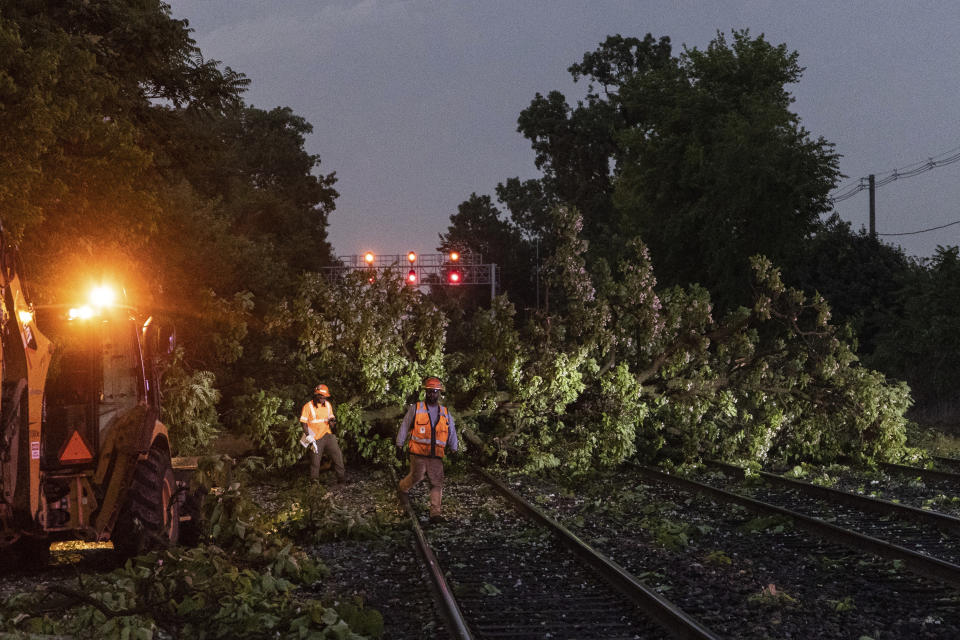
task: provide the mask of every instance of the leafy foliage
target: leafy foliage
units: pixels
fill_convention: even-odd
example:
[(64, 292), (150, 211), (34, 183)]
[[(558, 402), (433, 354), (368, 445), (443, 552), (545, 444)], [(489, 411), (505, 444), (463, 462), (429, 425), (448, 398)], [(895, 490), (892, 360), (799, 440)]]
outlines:
[[(902, 314), (902, 301), (898, 293), (920, 268), (919, 264), (905, 255), (901, 249), (883, 243), (863, 229), (853, 233), (849, 224), (834, 216), (824, 222), (805, 247), (805, 259), (784, 268), (785, 281), (797, 283), (807, 292), (818, 292), (830, 303), (832, 318), (837, 324), (849, 324), (856, 333), (859, 351), (868, 360), (877, 348), (877, 336), (898, 319)], [(871, 359), (871, 364), (876, 367), (877, 363)]]
[(299, 460), (303, 453), (299, 441), (302, 434), (298, 416), (294, 417), (292, 400), (269, 394), (262, 389), (252, 393), (235, 397), (233, 419), (239, 424), (244, 425), (244, 432), (249, 435), (260, 457), (264, 459), (267, 468), (282, 468), (291, 466)]
[(799, 80), (802, 71), (797, 53), (743, 31), (734, 31), (730, 41), (721, 33), (703, 50), (688, 48), (670, 65), (651, 73), (633, 75), (619, 87), (618, 106), (637, 118), (618, 138), (625, 155), (614, 198), (627, 238), (640, 233), (648, 245), (662, 280), (668, 284), (701, 283), (711, 291), (725, 310), (746, 300), (742, 284), (749, 275), (749, 258), (761, 252), (777, 264), (791, 264), (807, 237), (816, 230), (820, 215), (828, 210), (827, 195), (838, 177), (837, 156), (825, 139), (812, 139), (789, 108), (793, 100), (784, 87)]
[(403, 519), (391, 511), (377, 510), (372, 513), (359, 513), (349, 508), (337, 504), (332, 495), (316, 486), (312, 486), (293, 501), (289, 508), (275, 517), (276, 527), (280, 533), (302, 543), (307, 542), (321, 542), (340, 539), (369, 540), (380, 538), (397, 526), (404, 527)]
[(291, 379), (313, 381), (325, 380), (337, 397), (362, 398), (365, 407), (404, 403), (428, 373), (443, 376), (443, 347), (446, 318), (417, 292), (405, 285), (399, 273), (385, 273), (370, 284), (362, 274), (354, 274), (338, 282), (328, 283), (320, 274), (305, 274), (299, 282), (295, 296), (281, 302), (275, 312), (268, 317), (267, 331), (272, 341), (261, 355), (268, 365), (281, 367)]
[[(631, 251), (628, 245), (639, 234), (649, 248), (663, 284), (687, 286), (695, 282), (707, 288), (723, 311), (748, 303), (749, 257), (761, 253), (787, 268), (803, 263), (807, 241), (820, 227), (819, 217), (828, 210), (827, 195), (839, 177), (836, 156), (827, 140), (813, 139), (790, 109), (793, 98), (785, 87), (801, 79), (797, 53), (743, 31), (734, 31), (730, 38), (720, 33), (703, 50), (688, 47), (674, 57), (669, 38), (611, 36), (568, 69), (575, 80), (588, 81), (586, 97), (572, 106), (559, 91), (537, 95), (518, 118), (518, 130), (530, 141), (542, 179), (523, 181), (513, 178), (497, 186), (497, 195), (509, 213), (509, 221), (494, 217), (499, 232), (473, 236), (470, 247), (501, 243), (500, 229), (516, 226), (527, 238), (540, 240), (548, 255), (554, 252), (557, 231), (549, 212), (559, 204), (580, 210), (590, 270), (600, 269), (599, 260), (615, 266)], [(452, 219), (448, 238), (469, 236), (464, 212), (484, 197), (473, 196)], [(510, 293), (530, 304), (523, 290)], [(529, 245), (514, 244), (529, 256)]]
[(271, 463), (283, 467), (293, 463), (301, 454), (293, 444), (299, 437), (299, 407), (308, 397), (313, 384), (322, 381), (330, 387), (338, 419), (336, 430), (346, 455), (356, 453), (368, 460), (385, 460), (392, 457), (393, 418), (381, 429), (376, 418), (368, 419), (363, 412), (385, 409), (388, 416), (414, 398), (425, 375), (445, 375), (443, 351), (447, 318), (425, 296), (405, 285), (399, 273), (385, 273), (370, 283), (360, 274), (333, 283), (316, 273), (305, 273), (299, 281), (294, 295), (281, 301), (266, 318), (265, 340), (258, 355), (261, 370), (272, 373), (273, 392), (254, 391), (237, 399), (238, 412), (232, 418), (239, 427), (249, 429)]
[(514, 398), (510, 426), (487, 420), (501, 455), (519, 455), (531, 469), (559, 466), (581, 470), (618, 463), (637, 452), (646, 459), (655, 458), (662, 445), (666, 454), (683, 459), (717, 457), (829, 459), (842, 455), (866, 458), (896, 456), (903, 451), (905, 419), (909, 398), (905, 385), (888, 384), (882, 374), (860, 367), (845, 334), (829, 323), (829, 310), (822, 298), (787, 287), (767, 259), (755, 258), (754, 304), (715, 321), (709, 295), (701, 287), (673, 288), (657, 293), (648, 255), (639, 239), (633, 243), (634, 259), (623, 267), (628, 276), (623, 282), (609, 281), (604, 273), (594, 277), (584, 268), (577, 212), (561, 208), (556, 211), (560, 242), (550, 264), (556, 290), (566, 293), (563, 313), (550, 318), (548, 332), (533, 332), (526, 340), (534, 346), (521, 366), (521, 388)]
[(75, 294), (104, 279), (122, 287), (129, 296), (126, 302), (151, 312), (159, 322), (175, 322), (189, 371), (211, 371), (223, 387), (239, 384), (251, 364), (242, 351), (250, 332), (254, 303), (269, 304), (288, 290), (292, 272), (326, 266), (333, 260), (326, 234), (327, 216), (335, 208), (335, 174), (319, 175), (320, 158), (303, 150), (311, 125), (286, 107), (263, 111), (243, 104), (241, 96), (249, 80), (216, 61), (205, 60), (191, 37), (186, 21), (172, 19), (169, 6), (159, 1), (72, 0), (56, 3), (0, 2), (0, 123), (6, 133), (0, 148), (0, 205), (6, 230), (21, 243), (35, 297), (41, 302), (76, 304)]
[(960, 371), (960, 345), (957, 341), (957, 335), (960, 307), (960, 249), (956, 247), (940, 247), (925, 268), (908, 275), (901, 280), (902, 286), (897, 296), (897, 303), (884, 313), (885, 328), (879, 332), (873, 360), (895, 375), (909, 382), (912, 387), (922, 390), (921, 400), (929, 402), (934, 398), (954, 398), (955, 382)]
[[(837, 176), (836, 157), (827, 141), (810, 137), (790, 110), (792, 99), (786, 87), (801, 77), (797, 54), (740, 31), (729, 40), (720, 33), (705, 50), (689, 49), (672, 58), (669, 39), (611, 37), (569, 71), (590, 81), (586, 100), (571, 108), (561, 94), (538, 95), (519, 118), (519, 130), (531, 140), (543, 177), (536, 181), (509, 180), (496, 189), (509, 219), (487, 197), (474, 195), (459, 208), (446, 238), (460, 238), (485, 251), (504, 252), (504, 242), (526, 251), (533, 239), (545, 248), (541, 274), (546, 284), (543, 306), (526, 312), (527, 325), (505, 323), (482, 342), (470, 339), (469, 328), (452, 327), (451, 373), (466, 383), (455, 391), (467, 399), (470, 424), (500, 458), (514, 457), (530, 470), (558, 466), (581, 470), (630, 458), (695, 460), (705, 456), (828, 460), (846, 454), (865, 459), (896, 457), (904, 453), (905, 413), (911, 402), (907, 387), (859, 365), (852, 328), (876, 331), (875, 318), (844, 306), (841, 326), (832, 325), (830, 307), (815, 288), (828, 284), (824, 274), (803, 270), (799, 251), (810, 245), (838, 264), (855, 248), (875, 256), (873, 275), (899, 273), (910, 266), (865, 240), (858, 244), (843, 224), (818, 222)], [(488, 362), (495, 358), (516, 372), (505, 401), (503, 380), (494, 389)], [(889, 286), (876, 283), (855, 298), (876, 308), (892, 298)], [(774, 263), (784, 264), (804, 289), (787, 286)], [(852, 288), (822, 287), (841, 300)], [(504, 355), (500, 341), (525, 345)], [(477, 232), (478, 220), (486, 220), (494, 232)], [(529, 302), (529, 294), (509, 292), (511, 300)], [(488, 321), (478, 313), (463, 322)]]
[[(0, 624), (4, 629), (49, 634), (69, 633), (78, 638), (151, 638), (160, 635), (187, 638), (260, 638), (266, 633), (279, 638), (356, 639), (381, 636), (384, 627), (380, 613), (364, 609), (360, 603), (349, 601), (330, 606), (303, 596), (298, 590), (324, 579), (327, 569), (268, 526), (233, 477), (234, 467), (222, 459), (205, 459), (202, 472), (206, 478), (216, 477), (225, 489), (208, 495), (204, 504), (206, 529), (205, 544), (191, 549), (173, 548), (130, 559), (124, 567), (100, 576), (82, 578), (77, 588), (54, 585), (45, 592), (19, 595), (0, 608)], [(59, 598), (52, 612), (45, 606), (52, 593)]]
[[(457, 212), (450, 217), (451, 224), (447, 233), (441, 235), (441, 250), (446, 251), (452, 249), (471, 252), (482, 256), (484, 262), (497, 264), (499, 286), (518, 295), (528, 304), (533, 302), (529, 295), (531, 287), (535, 285), (535, 274), (531, 269), (531, 263), (535, 257), (536, 249), (523, 235), (521, 228), (511, 220), (506, 219), (488, 196), (479, 196), (474, 193), (464, 202), (459, 205)], [(464, 294), (478, 300), (484, 298), (481, 288)]]
[(187, 372), (183, 362), (183, 352), (180, 348), (174, 356), (171, 366), (166, 370), (163, 379), (163, 419), (169, 429), (174, 455), (193, 455), (207, 453), (210, 442), (219, 432), (219, 420), (217, 406), (221, 394), (215, 387), (215, 377), (210, 371), (199, 371)]

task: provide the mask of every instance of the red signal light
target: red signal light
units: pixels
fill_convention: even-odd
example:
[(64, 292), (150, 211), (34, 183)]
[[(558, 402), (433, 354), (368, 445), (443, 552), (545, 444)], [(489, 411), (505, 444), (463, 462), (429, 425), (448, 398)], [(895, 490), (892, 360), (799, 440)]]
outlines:
[(460, 284), (462, 277), (461, 273), (457, 270), (451, 270), (447, 275), (447, 279), (450, 284)]
[(412, 269), (408, 272), (407, 278), (407, 282), (410, 284), (415, 284), (417, 281), (417, 277), (416, 270)]

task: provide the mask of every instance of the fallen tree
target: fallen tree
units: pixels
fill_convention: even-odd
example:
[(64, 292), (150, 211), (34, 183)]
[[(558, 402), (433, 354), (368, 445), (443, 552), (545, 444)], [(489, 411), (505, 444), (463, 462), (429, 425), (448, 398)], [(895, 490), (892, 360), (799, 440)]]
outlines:
[(270, 464), (283, 467), (297, 460), (298, 408), (314, 380), (324, 380), (343, 401), (337, 405), (340, 435), (350, 453), (375, 462), (392, 459), (392, 439), (407, 404), (416, 398), (424, 375), (439, 375), (446, 380), (447, 398), (468, 444), (502, 460), (532, 469), (563, 466), (576, 470), (616, 464), (628, 458), (694, 460), (702, 457), (781, 458), (827, 461), (843, 455), (866, 460), (897, 458), (903, 450), (905, 418), (910, 399), (907, 387), (859, 365), (849, 334), (832, 324), (825, 300), (784, 286), (777, 269), (761, 256), (753, 258), (753, 304), (716, 319), (708, 291), (696, 286), (659, 291), (645, 246), (638, 238), (631, 246), (632, 254), (614, 269), (587, 270), (578, 211), (560, 206), (554, 212), (558, 243), (547, 267), (557, 302), (550, 314), (534, 314), (522, 325), (505, 296), (454, 325), (432, 298), (405, 286), (398, 275), (369, 281), (349, 278), (335, 284), (308, 275), (297, 296), (281, 305), (268, 324), (267, 363), (283, 373), (268, 390), (258, 389), (238, 399), (235, 420), (246, 426)]

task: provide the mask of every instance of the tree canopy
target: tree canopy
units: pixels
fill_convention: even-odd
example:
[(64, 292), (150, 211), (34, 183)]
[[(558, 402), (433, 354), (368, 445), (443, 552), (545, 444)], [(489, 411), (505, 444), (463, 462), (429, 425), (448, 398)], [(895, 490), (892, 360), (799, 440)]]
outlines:
[[(264, 111), (244, 104), (241, 95), (249, 80), (214, 60), (205, 60), (192, 38), (186, 21), (171, 18), (169, 7), (160, 1), (78, 0), (51, 4), (39, 2), (0, 2), (0, 34), (4, 54), (0, 59), (0, 122), (7, 134), (0, 146), (0, 192), (6, 228), (22, 241), (25, 258), (41, 301), (71, 302), (93, 280), (105, 279), (122, 283), (136, 304), (179, 318), (190, 361), (215, 369), (236, 359), (214, 346), (244, 322), (237, 296), (262, 304), (293, 285), (297, 271), (329, 265), (332, 258), (326, 232), (328, 214), (335, 208), (335, 176), (318, 174), (319, 157), (303, 150), (311, 125), (286, 107)], [(224, 309), (232, 306), (226, 327)]]
[(949, 415), (956, 411), (956, 381), (960, 371), (960, 344), (958, 340), (960, 325), (960, 247), (938, 247), (936, 254), (922, 267), (901, 273), (896, 282), (898, 286), (890, 306), (876, 314), (885, 321), (876, 332), (875, 349), (869, 359), (898, 378), (908, 381), (916, 391), (919, 400), (934, 410), (949, 409)]
[(793, 100), (785, 87), (801, 78), (797, 53), (742, 32), (734, 32), (731, 43), (720, 33), (705, 50), (686, 49), (669, 68), (654, 73), (634, 76), (620, 87), (618, 103), (636, 120), (618, 139), (625, 156), (616, 186), (615, 200), (624, 236), (641, 235), (650, 246), (651, 254), (666, 284), (697, 282), (709, 288), (724, 306), (743, 302), (749, 257), (761, 253), (778, 265), (793, 265), (805, 240), (817, 230), (820, 216), (829, 210), (827, 198), (839, 176), (836, 153), (825, 139), (812, 139), (789, 107)]
[(590, 268), (599, 259), (616, 266), (633, 238), (640, 235), (648, 246), (663, 285), (698, 283), (710, 290), (716, 303), (727, 310), (748, 300), (751, 255), (762, 254), (786, 269), (801, 260), (803, 243), (819, 228), (820, 218), (828, 209), (827, 195), (838, 179), (837, 157), (828, 141), (812, 138), (789, 107), (793, 100), (786, 88), (802, 76), (797, 53), (743, 31), (734, 31), (730, 40), (721, 33), (704, 49), (687, 48), (674, 57), (669, 38), (611, 36), (569, 69), (574, 79), (589, 82), (585, 97), (572, 106), (558, 90), (536, 96), (518, 118), (518, 129), (531, 143), (542, 179), (526, 181), (511, 178), (496, 189), (507, 210), (501, 213), (532, 238), (549, 235), (545, 212), (559, 202), (581, 210)]

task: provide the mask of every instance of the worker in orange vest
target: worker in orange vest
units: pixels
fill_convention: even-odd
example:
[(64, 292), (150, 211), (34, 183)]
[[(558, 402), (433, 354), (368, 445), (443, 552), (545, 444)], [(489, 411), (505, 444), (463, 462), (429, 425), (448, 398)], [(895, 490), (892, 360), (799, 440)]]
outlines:
[(411, 405), (402, 421), (396, 442), (401, 451), (409, 436), (410, 472), (399, 482), (398, 491), (403, 497), (415, 485), (422, 481), (425, 474), (429, 479), (431, 485), (430, 494), (430, 521), (434, 523), (442, 521), (441, 508), (442, 489), (444, 480), (443, 459), (447, 450), (458, 451), (458, 440), (453, 417), (449, 413), (446, 407), (439, 404), (440, 393), (445, 390), (443, 384), (439, 378), (431, 376), (424, 379), (425, 401)]
[(331, 432), (331, 427), (336, 421), (332, 406), (329, 401), (330, 395), (328, 387), (324, 384), (318, 384), (314, 390), (312, 400), (303, 405), (300, 421), (305, 435), (301, 442), (307, 446), (311, 454), (311, 466), (310, 477), (314, 480), (319, 480), (320, 463), (322, 455), (325, 451), (330, 457), (337, 476), (339, 483), (343, 484), (346, 480), (345, 472), (342, 455), (336, 436)]

